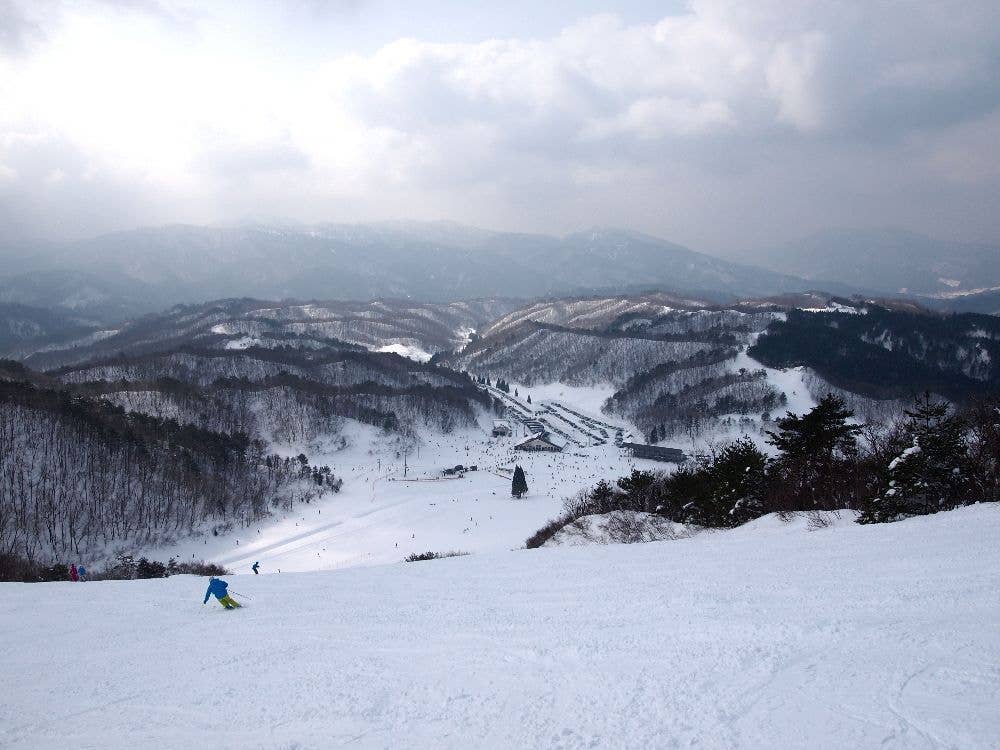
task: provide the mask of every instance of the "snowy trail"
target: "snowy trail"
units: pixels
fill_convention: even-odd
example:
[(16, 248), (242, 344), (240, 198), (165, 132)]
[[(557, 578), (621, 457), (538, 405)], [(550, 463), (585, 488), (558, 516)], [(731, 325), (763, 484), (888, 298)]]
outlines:
[(979, 506), (896, 524), (862, 527), (846, 521), (811, 531), (803, 518), (787, 524), (769, 516), (741, 528), (672, 542), (485, 553), (440, 561), (323, 572), (230, 577), (232, 588), (253, 598), (237, 613), (201, 603), (205, 581), (198, 578), (76, 584), (0, 584), (0, 651), (6, 684), (0, 699), (0, 748), (305, 748), (353, 747), (518, 748), (651, 747), (762, 748), (995, 748), (1000, 731), (1000, 603), (995, 584), (1000, 578), (1000, 508)]

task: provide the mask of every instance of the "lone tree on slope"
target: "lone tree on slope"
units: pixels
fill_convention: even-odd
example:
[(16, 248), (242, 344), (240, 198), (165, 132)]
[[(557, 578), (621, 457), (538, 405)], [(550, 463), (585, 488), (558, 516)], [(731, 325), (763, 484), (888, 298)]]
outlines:
[(512, 485), (511, 492), (512, 496), (520, 499), (528, 490), (525, 474), (522, 468), (518, 464), (515, 468), (512, 480)]

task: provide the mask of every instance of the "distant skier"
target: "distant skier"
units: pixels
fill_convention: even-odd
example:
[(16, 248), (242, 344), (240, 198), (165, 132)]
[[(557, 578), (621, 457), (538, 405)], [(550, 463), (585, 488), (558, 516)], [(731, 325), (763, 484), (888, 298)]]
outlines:
[(79, 580), (81, 583), (86, 581), (87, 570), (83, 565), (79, 565), (77, 569)]
[(79, 581), (79, 575), (77, 567), (75, 564), (71, 564), (69, 571), (69, 576), (72, 581), (77, 582)]
[(252, 566), (252, 570), (256, 576), (259, 574), (258, 567), (259, 569), (259, 561), (255, 561), (255, 562)]
[(241, 605), (228, 594), (228, 584), (224, 580), (213, 577), (211, 577), (204, 597), (203, 604), (207, 603), (209, 597), (214, 595), (223, 607), (227, 609), (239, 608)]

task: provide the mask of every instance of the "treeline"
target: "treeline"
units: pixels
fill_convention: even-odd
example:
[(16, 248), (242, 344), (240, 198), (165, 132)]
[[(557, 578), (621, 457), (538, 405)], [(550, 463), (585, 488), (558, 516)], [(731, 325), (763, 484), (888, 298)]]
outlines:
[(126, 380), (153, 380), (164, 377), (206, 386), (221, 378), (248, 378), (253, 380), (285, 374), (290, 374), (331, 385), (347, 385), (372, 381), (385, 385), (405, 386), (423, 383), (430, 385), (449, 385), (460, 388), (474, 387), (472, 380), (465, 374), (427, 363), (421, 363), (393, 354), (330, 346), (320, 349), (250, 347), (245, 349), (214, 349), (184, 344), (171, 350), (135, 356), (122, 353), (117, 356), (52, 370), (48, 374), (64, 382), (84, 382)]
[(708, 343), (722, 343), (734, 334), (744, 341), (748, 334), (764, 330), (770, 322), (782, 316), (774, 311), (743, 311), (731, 309), (715, 310), (700, 309), (696, 310), (674, 310), (650, 317), (640, 313), (627, 313), (617, 317), (606, 329), (610, 331), (644, 333), (651, 336), (692, 335), (703, 335)]
[(676, 522), (706, 527), (734, 527), (769, 513), (849, 509), (858, 511), (860, 523), (886, 522), (974, 503), (1000, 501), (1000, 398), (994, 396), (971, 403), (959, 411), (925, 393), (890, 426), (864, 426), (853, 423), (852, 413), (836, 395), (826, 395), (811, 412), (777, 419), (767, 437), (776, 454), (768, 455), (748, 438), (733, 441), (670, 474), (635, 470), (613, 484), (605, 480), (565, 502), (564, 513), (529, 538), (527, 547), (541, 546), (566, 524), (584, 516), (622, 510), (654, 513)]
[(801, 365), (809, 366), (833, 386), (878, 399), (912, 398), (914, 394), (929, 391), (954, 401), (963, 401), (1000, 390), (1000, 318), (986, 315), (964, 314), (945, 316), (899, 312), (871, 305), (866, 314), (816, 313), (790, 310), (785, 321), (774, 321), (749, 351), (750, 356), (771, 367), (783, 368)]
[[(88, 571), (86, 581), (107, 580), (127, 580), (161, 578), (176, 575), (221, 576), (230, 573), (225, 568), (219, 565), (198, 560), (182, 562), (172, 557), (165, 563), (141, 557), (137, 560), (134, 556), (122, 553), (113, 560), (107, 561), (100, 570)], [(45, 562), (29, 559), (11, 554), (0, 553), (0, 581), (32, 583), (37, 582), (54, 582), (72, 580), (69, 570), (70, 565), (63, 562)]]
[(369, 383), (346, 386), (330, 386), (290, 375), (280, 375), (257, 381), (246, 379), (220, 379), (211, 386), (196, 388), (166, 378), (151, 382), (106, 382), (79, 384), (75, 390), (94, 394), (125, 409), (204, 426), (223, 432), (240, 431), (269, 442), (297, 443), (311, 440), (321, 434), (339, 432), (344, 419), (350, 419), (393, 432), (404, 431), (412, 427), (425, 427), (447, 433), (458, 427), (475, 424), (475, 404), (492, 410), (492, 399), (485, 393), (444, 386), (415, 385), (401, 388)]
[(80, 559), (116, 544), (132, 546), (164, 541), (189, 533), (206, 520), (226, 525), (253, 523), (277, 507), (289, 508), (296, 502), (310, 499), (326, 489), (339, 490), (339, 479), (329, 470), (316, 469), (300, 459), (285, 459), (267, 454), (264, 443), (241, 433), (228, 434), (135, 413), (107, 403), (62, 390), (40, 388), (25, 382), (0, 381), (0, 552), (29, 560)]
[(727, 327), (716, 325), (704, 328), (686, 328), (678, 326), (676, 330), (668, 331), (654, 325), (641, 325), (633, 324), (622, 330), (614, 328), (592, 329), (584, 329), (537, 321), (530, 321), (526, 324), (541, 330), (562, 333), (581, 333), (599, 338), (610, 339), (637, 339), (670, 342), (695, 342), (718, 346), (732, 346), (739, 343), (750, 330), (742, 326)]
[(475, 408), (496, 409), (490, 397), (467, 375), (443, 368), (410, 361), (396, 355), (353, 351), (318, 351), (251, 349), (239, 352), (183, 348), (171, 352), (137, 357), (126, 357), (57, 370), (50, 373), (81, 394), (96, 395), (127, 409), (196, 424), (222, 432), (242, 431), (262, 440), (297, 443), (334, 430), (344, 418), (352, 419), (395, 432), (422, 427), (444, 432), (475, 423)]

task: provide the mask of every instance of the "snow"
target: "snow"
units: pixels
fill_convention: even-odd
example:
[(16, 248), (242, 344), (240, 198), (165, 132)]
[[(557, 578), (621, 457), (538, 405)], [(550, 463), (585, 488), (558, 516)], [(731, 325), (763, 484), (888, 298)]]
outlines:
[(899, 464), (906, 460), (910, 456), (919, 453), (921, 449), (918, 444), (915, 444), (902, 451), (902, 453), (891, 461), (888, 467), (890, 471), (896, 469)]
[(262, 345), (261, 339), (250, 336), (245, 336), (225, 342), (224, 348), (228, 350), (244, 350), (256, 346)]
[[(425, 436), (418, 450), (413, 446), (406, 457), (405, 477), (401, 444), (372, 427), (345, 420), (348, 448), (339, 451), (330, 441), (282, 447), (279, 453), (292, 456), (305, 452), (314, 466), (328, 465), (345, 482), (340, 494), (327, 493), (323, 498), (257, 524), (214, 537), (210, 532), (172, 544), (138, 551), (154, 559), (204, 559), (216, 562), (235, 572), (248, 572), (254, 561), (260, 560), (265, 571), (299, 571), (326, 570), (400, 562), (407, 554), (456, 549), (473, 552), (500, 551), (522, 547), (529, 536), (561, 511), (563, 499), (606, 478), (629, 474), (632, 468), (662, 469), (665, 465), (624, 456), (613, 444), (568, 450), (559, 453), (514, 451), (514, 445), (523, 439), (519, 424), (511, 436), (491, 438), (492, 419), (484, 416), (482, 428), (457, 431), (450, 435)], [(517, 501), (509, 495), (514, 464), (524, 467), (530, 492)], [(458, 465), (479, 467), (459, 477), (442, 477), (442, 470)]]
[(1000, 732), (1000, 603), (994, 585), (1000, 574), (1000, 513), (995, 505), (983, 505), (892, 524), (859, 527), (847, 519), (812, 531), (804, 518), (788, 525), (773, 516), (737, 529), (663, 542), (495, 552), (435, 561), (315, 573), (231, 576), (231, 589), (249, 605), (241, 611), (224, 611), (213, 601), (202, 607), (205, 579), (186, 576), (150, 581), (0, 585), (0, 644), (6, 685), (0, 703), (0, 746), (8, 748), (147, 748), (510, 747), (901, 748), (994, 748)]
[(385, 353), (394, 353), (418, 362), (428, 362), (431, 358), (431, 354), (416, 346), (398, 343), (393, 343), (378, 348), (374, 351)]
[(463, 349), (472, 341), (472, 337), (477, 333), (476, 329), (470, 326), (461, 326), (456, 330), (455, 334), (457, 342), (456, 351), (459, 351)]
[(830, 300), (825, 307), (807, 308), (801, 308), (802, 311), (816, 313), (834, 313), (857, 314), (867, 314), (867, 309), (862, 307), (861, 308), (840, 303)]
[(962, 297), (975, 295), (987, 292), (1000, 291), (1000, 286), (992, 286), (990, 287), (982, 287), (940, 292), (923, 295), (934, 299), (954, 299)]
[(740, 352), (734, 360), (731, 368), (734, 372), (742, 368), (749, 370), (765, 370), (768, 382), (780, 393), (785, 393), (788, 403), (772, 411), (772, 416), (782, 416), (787, 412), (801, 415), (809, 411), (816, 406), (816, 401), (811, 395), (804, 379), (808, 369), (800, 366), (786, 369), (778, 369), (767, 367), (749, 356), (745, 350)]
[(608, 416), (603, 414), (601, 409), (605, 401), (615, 393), (616, 389), (610, 384), (606, 383), (588, 386), (572, 386), (557, 382), (543, 385), (527, 386), (515, 383), (511, 385), (511, 393), (516, 388), (522, 402), (531, 394), (534, 405), (544, 401), (553, 401), (567, 403), (585, 414), (599, 419), (603, 421), (608, 421)]

